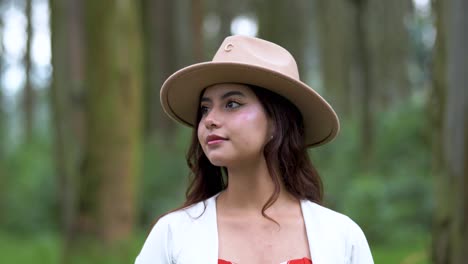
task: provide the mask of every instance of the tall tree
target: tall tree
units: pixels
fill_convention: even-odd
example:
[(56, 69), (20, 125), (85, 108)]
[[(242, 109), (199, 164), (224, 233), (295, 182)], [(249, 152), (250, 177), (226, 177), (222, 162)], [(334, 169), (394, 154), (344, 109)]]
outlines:
[(368, 33), (369, 51), (371, 55), (372, 67), (370, 68), (371, 84), (374, 91), (374, 98), (373, 102), (376, 110), (383, 110), (391, 107), (394, 103), (398, 103), (405, 99), (410, 94), (410, 90), (408, 77), (409, 45), (408, 27), (406, 26), (408, 17), (411, 15), (411, 0), (395, 0), (391, 1), (371, 0), (366, 0), (368, 7), (366, 29)]
[(150, 136), (154, 133), (157, 128), (157, 117), (159, 112), (158, 107), (159, 89), (157, 89), (159, 84), (160, 76), (158, 64), (158, 51), (157, 53), (158, 46), (157, 41), (158, 29), (158, 20), (159, 14), (157, 13), (159, 9), (158, 2), (157, 0), (141, 0), (142, 17), (143, 47), (145, 54), (143, 58), (144, 62), (144, 72), (145, 70), (144, 79), (144, 100), (143, 104), (144, 114), (144, 127), (145, 137)]
[(370, 20), (369, 13), (369, 0), (332, 0), (328, 1), (319, 1), (317, 10), (320, 23), (320, 39), (321, 69), (326, 93), (339, 116), (350, 119), (352, 113), (360, 121), (360, 145), (362, 165), (365, 169), (372, 154), (372, 149), (374, 133), (374, 128), (372, 103), (374, 98), (372, 86), (372, 70), (373, 63), (371, 49), (371, 39), (368, 26)]
[(52, 61), (53, 68), (50, 98), (51, 112), (54, 136), (55, 163), (58, 187), (58, 195), (57, 199), (60, 206), (60, 224), (65, 243), (62, 263), (68, 263), (67, 257), (76, 232), (80, 227), (77, 207), (79, 178), (82, 172), (81, 167), (84, 139), (84, 123), (83, 118), (84, 112), (83, 97), (84, 67), (82, 58), (84, 58), (82, 6), (80, 0), (50, 0), (51, 16), (51, 27)]
[(340, 117), (348, 116), (351, 112), (351, 85), (350, 74), (352, 55), (352, 48), (356, 46), (354, 43), (356, 39), (354, 35), (353, 7), (351, 1), (335, 0), (318, 1), (315, 13), (317, 15), (319, 24), (319, 37), (321, 72), (326, 95), (337, 112)]
[(465, 15), (468, 10), (468, 2), (463, 0), (452, 0), (448, 1), (433, 1), (436, 15), (437, 40), (436, 38), (432, 103), (429, 107), (432, 111), (435, 125), (434, 134), (434, 158), (435, 200), (433, 239), (433, 262), (439, 264), (459, 264), (467, 262), (465, 257), (468, 247), (468, 125), (468, 94), (465, 87), (468, 82), (468, 54), (465, 49), (468, 44), (468, 34), (465, 30), (468, 26), (468, 19)]
[(192, 11), (191, 15), (192, 21), (191, 26), (192, 24), (192, 31), (193, 39), (192, 37), (193, 46), (192, 44), (193, 49), (192, 53), (195, 61), (198, 62), (202, 61), (204, 57), (203, 40), (203, 30), (202, 26), (204, 14), (203, 11), (203, 1), (199, 0), (192, 0), (191, 5), (192, 3)]
[(405, 96), (409, 94), (408, 79), (406, 67), (408, 59), (408, 34), (405, 25), (405, 17), (409, 14), (410, 0), (381, 1), (377, 0), (330, 0), (328, 1), (319, 1), (317, 10), (320, 23), (320, 41), (322, 73), (325, 89), (340, 117), (348, 118), (352, 114), (360, 120), (361, 134), (361, 159), (365, 169), (372, 157), (375, 125), (373, 113), (394, 102), (399, 101)]
[(31, 80), (32, 70), (31, 51), (32, 35), (33, 37), (32, 26), (32, 0), (26, 0), (25, 3), (26, 4), (25, 11), (27, 20), (26, 35), (26, 48), (24, 57), (25, 75), (26, 76), (22, 102), (23, 104), (24, 121), (24, 125), (25, 137), (26, 141), (30, 141), (32, 137), (34, 120), (34, 111), (35, 99), (33, 86)]
[(360, 100), (358, 105), (361, 105), (361, 150), (364, 167), (368, 167), (370, 161), (373, 155), (373, 149), (375, 138), (375, 128), (374, 113), (390, 108), (395, 102), (402, 102), (410, 93), (407, 71), (407, 63), (409, 59), (409, 45), (407, 28), (404, 23), (410, 12), (411, 0), (382, 1), (378, 0), (352, 0), (356, 8), (356, 52), (353, 60), (359, 73)]
[(145, 93), (144, 112), (145, 116), (144, 120), (145, 134), (152, 137), (157, 131), (165, 137), (170, 138), (173, 134), (175, 127), (173, 123), (162, 111), (159, 105), (159, 90), (164, 80), (178, 68), (178, 59), (180, 51), (177, 48), (177, 26), (178, 20), (175, 8), (176, 1), (156, 0), (142, 0), (142, 15), (144, 38), (145, 62)]
[[(4, 161), (6, 145), (6, 136), (5, 138), (6, 133), (5, 128), (6, 118), (4, 106), (4, 98), (3, 93), (4, 89), (3, 84), (0, 83), (0, 226), (7, 216), (3, 213), (7, 211), (4, 207), (5, 196), (4, 198), (6, 184), (6, 178), (4, 166)], [(3, 55), (4, 53), (3, 38), (3, 22), (0, 18), (0, 73), (3, 73), (3, 63), (4, 59)], [(4, 6), (3, 5), (3, 0), (0, 0), (0, 7)], [(0, 13), (0, 17), (3, 17), (2, 11)]]
[(132, 231), (135, 215), (135, 198), (136, 178), (139, 172), (140, 106), (140, 92), (142, 88), (142, 51), (139, 2), (131, 0), (114, 1), (110, 0), (86, 0), (86, 84), (88, 89), (87, 98), (87, 123), (85, 177), (81, 190), (81, 194), (84, 199), (81, 209), (88, 213), (93, 225), (93, 230), (103, 241), (110, 242), (124, 238), (128, 238)]
[[(278, 44), (284, 47), (291, 52), (297, 62), (301, 77), (305, 75), (305, 68), (304, 64), (306, 36), (306, 14), (309, 1), (300, 0), (296, 1), (264, 0), (256, 1), (255, 9), (258, 16), (258, 36)], [(290, 18), (294, 16), (294, 20)]]
[(369, 32), (366, 26), (369, 20), (368, 18), (369, 0), (353, 0), (356, 7), (356, 20), (355, 24), (356, 28), (356, 52), (358, 56), (356, 56), (356, 62), (361, 80), (361, 99), (360, 104), (361, 106), (360, 113), (361, 139), (360, 137), (361, 147), (361, 161), (365, 169), (369, 166), (369, 161), (372, 155), (372, 149), (374, 138), (374, 128), (372, 103), (374, 99), (372, 85), (372, 75), (371, 70), (373, 66), (372, 57), (370, 50), (370, 39)]
[(219, 45), (226, 37), (231, 35), (231, 25), (232, 21), (235, 17), (236, 14), (233, 2), (229, 1), (217, 1), (215, 2), (216, 8), (216, 10), (219, 16), (220, 20), (220, 28), (219, 39), (215, 42), (217, 42), (216, 49)]
[[(175, 128), (174, 124), (161, 109), (159, 106), (159, 89), (166, 78), (178, 69), (178, 52), (182, 52), (177, 49), (177, 27), (176, 22), (178, 17), (177, 14), (177, 9), (175, 8), (176, 2), (172, 1), (157, 0), (157, 39), (156, 46), (157, 58), (159, 69), (159, 74), (156, 87), (152, 87), (156, 90), (156, 95), (153, 105), (157, 107), (157, 114), (155, 115), (157, 123), (156, 127), (163, 136), (164, 138), (169, 139), (173, 136), (173, 132)], [(165, 142), (170, 142), (170, 140), (166, 140)]]

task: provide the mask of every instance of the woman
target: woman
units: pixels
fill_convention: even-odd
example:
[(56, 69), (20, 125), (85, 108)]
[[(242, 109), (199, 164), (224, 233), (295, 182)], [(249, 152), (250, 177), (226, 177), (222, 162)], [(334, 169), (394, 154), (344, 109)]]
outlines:
[(193, 65), (180, 70), (168, 78), (161, 89), (161, 102), (166, 113), (177, 121), (194, 127), (192, 142), (187, 157), (193, 178), (187, 193), (187, 199), (183, 206), (160, 218), (153, 228), (136, 260), (137, 264), (189, 263), (193, 264), (262, 263), (312, 263), (317, 264), (328, 263), (374, 263), (365, 236), (359, 227), (347, 217), (319, 205), (322, 199), (322, 186), (320, 178), (308, 158), (307, 148), (321, 145), (332, 140), (339, 131), (338, 117), (328, 103), (311, 88), (300, 81), (296, 64), (289, 52), (277, 45), (261, 39), (242, 36), (232, 36), (225, 39), (212, 61)]

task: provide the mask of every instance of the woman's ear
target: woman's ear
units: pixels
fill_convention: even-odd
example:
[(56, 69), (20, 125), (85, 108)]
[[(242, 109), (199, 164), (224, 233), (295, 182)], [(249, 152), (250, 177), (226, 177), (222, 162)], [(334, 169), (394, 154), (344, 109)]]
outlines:
[(269, 140), (271, 140), (275, 137), (276, 133), (275, 134), (276, 130), (276, 125), (275, 125), (273, 120), (270, 117), (268, 120), (268, 126), (269, 126), (268, 130)]

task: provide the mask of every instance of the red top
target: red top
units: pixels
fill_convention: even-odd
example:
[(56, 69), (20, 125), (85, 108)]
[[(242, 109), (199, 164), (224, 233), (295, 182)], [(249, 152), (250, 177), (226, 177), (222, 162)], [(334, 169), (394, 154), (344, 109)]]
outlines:
[[(286, 264), (313, 264), (311, 260), (307, 258), (304, 258), (300, 259), (296, 259), (285, 262), (283, 263)], [(218, 264), (234, 264), (230, 262), (225, 260), (219, 259), (218, 260)], [(282, 262), (281, 264), (283, 264)]]

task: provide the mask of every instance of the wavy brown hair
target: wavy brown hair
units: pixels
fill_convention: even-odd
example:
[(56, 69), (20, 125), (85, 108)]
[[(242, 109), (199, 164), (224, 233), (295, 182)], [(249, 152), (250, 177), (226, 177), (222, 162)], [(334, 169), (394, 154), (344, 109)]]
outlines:
[[(309, 200), (321, 204), (323, 196), (323, 188), (321, 178), (309, 159), (305, 142), (303, 117), (297, 107), (280, 95), (260, 87), (249, 85), (261, 103), (268, 117), (273, 121), (275, 132), (272, 139), (264, 146), (264, 153), (269, 172), (275, 187), (273, 192), (262, 208), (262, 215), (270, 220), (275, 221), (265, 214), (265, 210), (275, 203), (279, 196), (281, 180), (286, 190), (296, 198)], [(228, 182), (225, 178), (230, 179), (225, 167), (213, 166), (204, 153), (198, 139), (197, 131), (201, 116), (200, 108), (197, 112), (197, 122), (193, 130), (191, 144), (186, 156), (187, 163), (190, 169), (190, 184), (186, 192), (186, 200), (182, 206), (173, 211), (187, 207), (207, 199), (227, 188)]]

